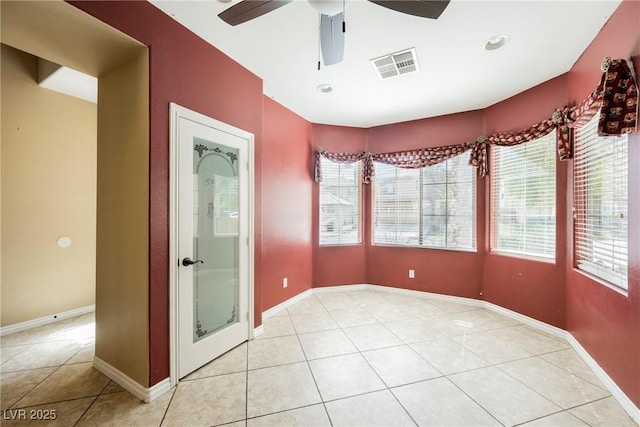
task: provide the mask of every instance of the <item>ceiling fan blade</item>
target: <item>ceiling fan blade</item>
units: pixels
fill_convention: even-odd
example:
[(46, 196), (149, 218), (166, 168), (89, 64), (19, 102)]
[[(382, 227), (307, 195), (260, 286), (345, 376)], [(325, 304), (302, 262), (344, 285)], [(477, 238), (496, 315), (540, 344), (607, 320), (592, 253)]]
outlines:
[(397, 0), (368, 0), (383, 7), (403, 13), (426, 18), (437, 19), (447, 7), (450, 1), (451, 0), (411, 0), (407, 1)]
[(343, 14), (342, 12), (330, 17), (321, 13), (320, 34), (320, 41), (323, 60), (325, 65), (332, 65), (343, 61), (344, 48)]
[(294, 0), (243, 0), (222, 12), (217, 16), (222, 19), (222, 20), (233, 26), (243, 23), (263, 15), (281, 7), (289, 3)]

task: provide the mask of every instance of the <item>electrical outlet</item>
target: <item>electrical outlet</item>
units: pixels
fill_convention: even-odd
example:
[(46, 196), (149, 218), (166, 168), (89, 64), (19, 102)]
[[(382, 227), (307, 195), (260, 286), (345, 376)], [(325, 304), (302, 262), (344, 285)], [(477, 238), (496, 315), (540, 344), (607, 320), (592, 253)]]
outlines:
[(283, 279), (283, 288), (287, 288), (288, 284), (288, 278), (286, 277), (284, 278)]
[(411, 278), (415, 278), (415, 271), (412, 269), (410, 269), (408, 273), (410, 279)]

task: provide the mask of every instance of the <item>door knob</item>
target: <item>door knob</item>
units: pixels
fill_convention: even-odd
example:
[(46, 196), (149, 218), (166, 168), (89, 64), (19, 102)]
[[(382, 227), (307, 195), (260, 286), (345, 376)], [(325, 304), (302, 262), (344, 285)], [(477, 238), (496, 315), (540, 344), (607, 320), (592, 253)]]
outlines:
[(200, 263), (204, 264), (204, 261), (202, 260), (196, 260), (194, 261), (192, 260), (188, 257), (187, 257), (182, 260), (182, 265), (185, 266), (190, 266), (194, 264)]

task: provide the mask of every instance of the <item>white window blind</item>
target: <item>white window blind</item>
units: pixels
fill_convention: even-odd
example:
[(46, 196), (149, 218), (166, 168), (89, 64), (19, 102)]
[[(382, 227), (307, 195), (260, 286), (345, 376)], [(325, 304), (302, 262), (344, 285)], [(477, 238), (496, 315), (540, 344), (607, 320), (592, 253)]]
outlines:
[(627, 231), (628, 191), (628, 136), (597, 136), (598, 114), (589, 123), (575, 131), (574, 164), (574, 220), (575, 264), (578, 268), (594, 275), (623, 289), (628, 289), (628, 235)]
[(458, 156), (439, 164), (419, 169), (404, 169), (381, 163), (375, 163), (374, 193), (373, 244), (379, 244), (475, 250), (476, 244), (475, 210), (476, 178), (475, 168), (468, 165), (468, 156)]
[(545, 136), (529, 142), (513, 146), (493, 146), (492, 151), (491, 176), (493, 247), (496, 250), (537, 257), (555, 258), (556, 214), (556, 184), (555, 131)]
[(323, 179), (319, 186), (320, 210), (320, 222), (319, 241), (320, 245), (356, 244), (361, 242), (361, 226), (360, 213), (361, 209), (360, 182), (360, 162), (345, 164), (336, 163), (321, 157), (321, 166)]
[(209, 205), (209, 210), (213, 209), (214, 231), (214, 236), (237, 236), (239, 231), (239, 194), (238, 177), (234, 176), (229, 177), (216, 175), (213, 177), (214, 191), (213, 201)]

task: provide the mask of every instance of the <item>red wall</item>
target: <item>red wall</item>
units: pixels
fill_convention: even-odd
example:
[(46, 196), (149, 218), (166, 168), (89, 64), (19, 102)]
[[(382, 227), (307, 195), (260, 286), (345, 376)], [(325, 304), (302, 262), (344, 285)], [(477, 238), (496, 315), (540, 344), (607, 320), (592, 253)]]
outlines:
[[(263, 232), (262, 239), (262, 311), (266, 310), (311, 288), (312, 284), (312, 212), (312, 191), (313, 185), (311, 163), (311, 124), (274, 101), (264, 96), (263, 121), (262, 211)], [(284, 289), (282, 283), (284, 277), (288, 278), (288, 287)]]
[[(473, 298), (481, 298), (482, 286), (482, 261), (484, 257), (484, 230), (485, 194), (480, 179), (478, 183), (476, 224), (479, 231), (477, 246), (477, 252), (465, 252), (416, 248), (402, 248), (372, 245), (370, 237), (366, 242), (367, 268), (367, 283)], [(467, 141), (473, 141), (483, 133), (483, 114), (481, 110), (457, 114), (382, 126), (369, 129), (368, 140), (368, 152), (377, 153), (456, 144)], [(371, 212), (372, 195), (372, 186), (365, 186), (366, 197), (365, 212)], [(408, 279), (408, 269), (415, 269), (415, 279)], [(367, 230), (371, 230), (371, 217), (367, 215)]]
[[(566, 278), (567, 328), (580, 343), (636, 405), (640, 407), (640, 184), (640, 133), (635, 133), (629, 137), (629, 209), (628, 214), (629, 254), (629, 290), (626, 296), (608, 288), (573, 268), (572, 257), (567, 257)], [(632, 57), (637, 76), (640, 65), (640, 1), (624, 1), (595, 40), (576, 63), (569, 74), (569, 100), (576, 101), (583, 99), (595, 86), (600, 78), (599, 64), (606, 55), (615, 58)], [(567, 254), (573, 254), (572, 235), (570, 211), (572, 201), (571, 196), (567, 208), (569, 234), (566, 243)]]
[(149, 387), (169, 376), (168, 267), (168, 204), (169, 102), (173, 102), (253, 133), (255, 137), (256, 210), (255, 227), (255, 314), (257, 325), (261, 323), (262, 251), (261, 240), (262, 114), (262, 81), (219, 51), (182, 26), (148, 2), (110, 1), (70, 1), (77, 7), (149, 46), (150, 60), (150, 150), (149, 154), (150, 176), (150, 239), (149, 256), (150, 260), (149, 343)]
[[(488, 252), (485, 259), (483, 284), (485, 300), (561, 328), (565, 328), (565, 266), (567, 229), (566, 231), (567, 163), (556, 161), (557, 172), (556, 177), (556, 261), (541, 261), (504, 255), (494, 252)], [(542, 84), (490, 107), (485, 110), (485, 132), (489, 134), (497, 132), (518, 131), (550, 117), (556, 108), (567, 104), (567, 76), (563, 75)], [(484, 180), (485, 191), (489, 195), (490, 176)], [(487, 224), (487, 237), (491, 234), (490, 223)]]
[[(151, 211), (150, 386), (168, 376), (168, 288), (167, 267), (168, 227), (167, 222), (168, 186), (168, 101), (173, 101), (256, 134), (256, 318), (259, 325), (261, 311), (313, 286), (371, 283), (477, 298), (483, 293), (486, 300), (570, 331), (634, 402), (640, 404), (640, 191), (640, 134), (630, 136), (630, 205), (629, 215), (630, 263), (628, 296), (617, 293), (572, 269), (571, 162), (557, 163), (557, 262), (551, 263), (511, 257), (488, 252), (488, 178), (478, 184), (478, 251), (467, 253), (451, 251), (370, 246), (369, 223), (363, 227), (363, 244), (340, 247), (319, 247), (318, 242), (318, 186), (312, 182), (312, 151), (321, 146), (329, 151), (378, 152), (453, 144), (473, 140), (480, 134), (521, 129), (550, 116), (556, 107), (582, 100), (598, 84), (600, 60), (605, 56), (620, 57), (633, 56), (636, 70), (640, 70), (640, 42), (637, 29), (640, 18), (640, 2), (626, 0), (569, 73), (482, 111), (471, 112), (365, 129), (310, 124), (268, 99), (263, 99), (261, 81), (146, 2), (72, 2), (80, 8), (150, 46), (151, 107)], [(370, 187), (364, 186), (364, 213), (370, 211)], [(294, 194), (297, 200), (289, 211), (281, 207)], [(407, 279), (407, 269), (416, 269), (416, 279)], [(281, 289), (283, 276), (289, 277), (289, 289)]]
[[(478, 253), (372, 246), (369, 242), (370, 219), (366, 218), (364, 253), (361, 246), (319, 248), (314, 237), (314, 286), (349, 283), (363, 283), (362, 273), (367, 277), (363, 282), (478, 298), (482, 293), (485, 300), (570, 331), (636, 405), (640, 405), (640, 188), (640, 134), (630, 135), (629, 192), (629, 295), (618, 293), (573, 269), (572, 224), (572, 162), (557, 162), (557, 210), (556, 261), (549, 262), (503, 255), (489, 251), (488, 192), (490, 180), (478, 181)], [(482, 111), (396, 124), (369, 129), (366, 135), (342, 128), (314, 127), (314, 146), (323, 145), (330, 151), (360, 151), (364, 140), (367, 152), (381, 152), (458, 143), (475, 139), (478, 135), (502, 131), (518, 131), (551, 116), (555, 108), (580, 102), (597, 86), (601, 75), (600, 62), (606, 55), (614, 58), (633, 57), (635, 70), (640, 70), (640, 2), (625, 0), (590, 46), (567, 74), (551, 80)], [(364, 212), (370, 212), (370, 188), (365, 185)], [(314, 189), (314, 219), (313, 230), (317, 229), (317, 190)], [(408, 268), (416, 269), (416, 279), (408, 279)], [(336, 148), (329, 146), (329, 141), (341, 141)]]
[[(319, 246), (319, 233), (314, 230), (319, 230), (319, 195), (318, 184), (313, 184), (312, 226), (314, 231), (313, 236), (314, 263), (313, 286), (324, 286), (348, 284), (362, 284), (367, 283), (367, 269), (365, 248), (364, 244), (344, 246)], [(321, 125), (314, 124), (312, 131), (312, 147), (314, 154), (319, 146), (330, 152), (356, 152), (367, 151), (367, 129)], [(368, 229), (363, 227), (362, 241), (366, 242), (368, 238)]]

